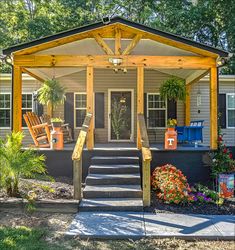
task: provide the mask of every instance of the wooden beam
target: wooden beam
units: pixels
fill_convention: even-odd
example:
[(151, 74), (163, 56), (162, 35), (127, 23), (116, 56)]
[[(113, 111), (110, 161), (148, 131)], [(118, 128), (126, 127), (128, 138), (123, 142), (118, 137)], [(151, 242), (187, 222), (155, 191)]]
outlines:
[[(137, 114), (143, 114), (144, 112), (144, 70), (143, 66), (139, 66), (138, 68), (137, 66)], [(141, 135), (139, 126), (139, 122), (137, 122), (137, 148), (140, 149), (141, 149), (142, 144), (141, 141)]]
[(22, 127), (22, 71), (21, 67), (17, 66), (14, 66), (13, 69), (13, 91), (12, 89), (13, 94), (12, 98), (13, 102), (13, 112), (12, 127), (15, 132), (21, 131)]
[[(86, 56), (70, 55), (25, 55), (21, 56), (14, 56), (14, 65), (30, 68), (47, 67), (81, 67), (92, 66), (98, 68), (111, 68), (114, 66), (109, 62), (110, 56), (108, 55), (90, 55)], [(208, 69), (212, 67), (216, 67), (216, 62), (214, 58), (208, 57), (186, 56), (153, 56), (131, 55), (121, 55), (117, 56), (123, 60), (120, 67), (132, 67), (143, 66), (146, 68), (150, 68), (181, 69)]]
[(115, 55), (120, 55), (121, 53), (121, 30), (118, 28), (116, 28), (115, 31)]
[[(171, 39), (155, 34), (149, 33), (145, 31), (139, 30), (139, 29), (124, 25), (125, 24), (121, 24), (119, 25), (123, 32), (130, 33), (141, 34), (143, 39), (148, 39), (164, 44), (180, 49), (195, 53), (202, 56), (207, 56), (215, 58), (219, 57), (218, 56), (218, 54), (190, 45), (177, 41)], [(121, 36), (124, 37), (124, 34)]]
[(191, 107), (190, 96), (191, 89), (191, 85), (186, 85), (186, 93), (185, 108), (185, 122), (186, 126), (189, 126), (190, 124), (190, 116), (191, 110), (190, 112)]
[(112, 50), (103, 39), (98, 33), (93, 35), (95, 39), (98, 44), (103, 50), (107, 55), (112, 55), (114, 54)]
[[(87, 82), (86, 86), (87, 100), (87, 113), (95, 114), (94, 113), (94, 109), (93, 94), (94, 90), (93, 92), (94, 87), (93, 84), (93, 79), (94, 71), (93, 67), (89, 66), (87, 68)], [(88, 132), (87, 137), (87, 146), (88, 150), (92, 150), (94, 147), (94, 117), (92, 116)]]
[(188, 77), (185, 80), (186, 85), (192, 85), (197, 82), (202, 78), (208, 74), (209, 72), (209, 70), (201, 71), (203, 70), (199, 70), (193, 73)]
[(27, 74), (39, 81), (42, 82), (46, 81), (45, 80), (38, 76), (28, 70), (24, 68), (22, 68), (22, 72)]
[(135, 36), (123, 52), (123, 55), (127, 55), (130, 54), (130, 53), (136, 46), (142, 37), (142, 34), (136, 34)]
[(218, 102), (217, 97), (218, 99), (218, 84), (217, 80), (218, 74), (217, 69), (218, 68), (214, 67), (210, 69), (210, 147), (212, 150), (217, 149), (217, 145), (218, 127), (218, 112), (217, 108)]

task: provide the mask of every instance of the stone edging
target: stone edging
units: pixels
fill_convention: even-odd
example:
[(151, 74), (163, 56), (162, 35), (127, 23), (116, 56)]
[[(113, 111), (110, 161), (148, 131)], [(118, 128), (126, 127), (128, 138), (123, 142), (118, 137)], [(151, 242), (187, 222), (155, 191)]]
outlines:
[[(57, 199), (58, 200), (45, 199), (41, 199), (43, 200), (36, 200), (34, 204), (35, 208), (36, 208), (36, 212), (43, 212), (62, 213), (74, 213), (78, 212), (78, 207), (79, 201), (77, 200)], [(0, 198), (0, 211), (8, 211), (13, 209), (16, 210), (25, 210), (28, 203), (29, 202), (25, 199), (19, 198), (10, 198), (8, 199)]]

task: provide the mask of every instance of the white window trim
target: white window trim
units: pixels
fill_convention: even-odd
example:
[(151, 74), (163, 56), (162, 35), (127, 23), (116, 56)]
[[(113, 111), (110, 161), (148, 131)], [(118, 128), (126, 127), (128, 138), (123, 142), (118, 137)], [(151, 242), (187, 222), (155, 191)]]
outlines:
[(6, 95), (10, 95), (10, 108), (0, 108), (2, 110), (7, 110), (5, 109), (10, 110), (10, 127), (0, 127), (2, 129), (11, 129), (11, 125), (12, 115), (11, 108), (12, 110), (11, 105), (12, 105), (11, 94), (10, 92), (3, 92), (0, 94)]
[[(34, 104), (33, 106), (34, 102), (33, 97), (33, 93), (31, 92), (24, 92), (23, 91), (22, 96), (25, 95), (31, 95), (32, 97), (32, 108), (31, 106), (32, 113), (34, 111), (33, 108)], [(22, 129), (26, 129), (29, 127), (25, 126), (22, 126)], [(23, 108), (22, 106), (22, 110), (25, 110), (30, 108)], [(23, 116), (22, 114), (22, 118), (23, 120)]]
[(150, 127), (149, 124), (149, 110), (165, 110), (165, 124), (167, 125), (167, 100), (165, 100), (165, 108), (149, 108), (149, 95), (160, 95), (160, 93), (158, 92), (154, 92), (156, 93), (147, 93), (147, 102), (146, 100), (147, 104), (147, 128), (150, 129), (165, 129), (166, 127), (166, 126), (164, 127)]
[(76, 95), (83, 94), (87, 95), (87, 93), (85, 92), (74, 92), (74, 128), (76, 129), (80, 129), (83, 127), (77, 127), (76, 124), (76, 110), (87, 110), (87, 106), (86, 108), (76, 108)]
[(235, 110), (235, 108), (228, 108), (228, 96), (233, 95), (235, 95), (235, 93), (226, 93), (226, 128), (229, 129), (234, 129), (235, 127), (235, 126), (231, 127), (232, 126), (228, 126), (228, 110)]

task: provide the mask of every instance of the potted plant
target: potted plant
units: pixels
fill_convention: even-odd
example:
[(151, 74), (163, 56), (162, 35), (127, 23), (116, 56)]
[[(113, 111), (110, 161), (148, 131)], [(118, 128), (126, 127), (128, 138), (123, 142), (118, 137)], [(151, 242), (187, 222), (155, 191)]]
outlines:
[(182, 79), (175, 77), (173, 77), (169, 79), (163, 82), (163, 83), (160, 87), (160, 96), (165, 100), (170, 100), (179, 101), (177, 100), (185, 101), (186, 95), (186, 90), (185, 81)]
[(63, 104), (66, 97), (65, 96), (65, 89), (59, 82), (59, 81), (53, 78), (54, 79), (49, 79), (44, 82), (42, 86), (38, 91), (38, 101), (43, 105), (47, 105), (47, 114), (51, 116), (49, 117), (52, 117), (54, 108), (59, 104)]
[(169, 149), (174, 150), (177, 148), (177, 132), (175, 131), (175, 127), (177, 124), (177, 120), (175, 119), (168, 119), (167, 122), (167, 127), (168, 127), (166, 132), (165, 133), (165, 149)]
[(53, 129), (56, 128), (61, 128), (61, 126), (64, 121), (60, 118), (51, 118), (51, 122)]
[(223, 140), (223, 135), (220, 128), (219, 128), (217, 144), (218, 144), (218, 148), (217, 151), (213, 152), (211, 156), (212, 160), (211, 163), (211, 167), (212, 177), (214, 178), (217, 188), (221, 195), (225, 198), (231, 196), (233, 196), (234, 188), (234, 178), (235, 166), (235, 162), (233, 159), (232, 154), (226, 146)]

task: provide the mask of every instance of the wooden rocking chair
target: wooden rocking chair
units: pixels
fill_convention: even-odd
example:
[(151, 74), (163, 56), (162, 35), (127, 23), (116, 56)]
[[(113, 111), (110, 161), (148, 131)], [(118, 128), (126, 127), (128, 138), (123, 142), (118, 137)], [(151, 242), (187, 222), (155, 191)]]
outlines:
[[(62, 129), (64, 141), (64, 143), (68, 143), (73, 142), (72, 133), (72, 131), (68, 123), (64, 124), (62, 124)], [(40, 115), (40, 119), (42, 123), (46, 123), (48, 124), (50, 129), (52, 129), (51, 124), (51, 119), (50, 115), (44, 114), (41, 117)]]
[(49, 127), (47, 123), (42, 123), (36, 114), (32, 112), (25, 112), (27, 113), (23, 115), (25, 121), (36, 147), (47, 148), (51, 147), (50, 146), (50, 131)]

